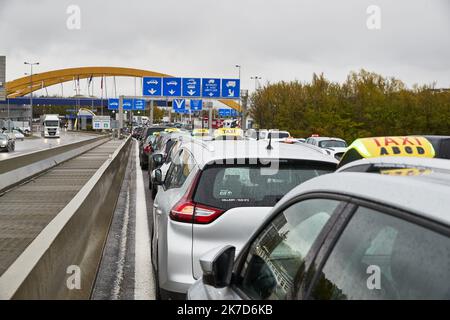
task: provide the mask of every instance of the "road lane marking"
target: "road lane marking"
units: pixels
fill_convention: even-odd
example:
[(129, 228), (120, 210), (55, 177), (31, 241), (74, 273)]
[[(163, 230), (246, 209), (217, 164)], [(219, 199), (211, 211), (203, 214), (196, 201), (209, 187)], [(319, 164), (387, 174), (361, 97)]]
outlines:
[(117, 266), (116, 278), (115, 278), (113, 287), (112, 292), (112, 300), (118, 300), (120, 297), (120, 291), (122, 284), (124, 276), (124, 270), (126, 255), (129, 218), (130, 191), (130, 187), (128, 186), (126, 195), (125, 210), (123, 220), (120, 240), (119, 251)]
[(135, 149), (136, 163), (135, 167), (136, 175), (136, 210), (135, 243), (135, 285), (134, 296), (135, 300), (141, 300), (154, 299), (154, 293), (151, 262), (150, 239), (146, 203), (144, 182), (142, 172), (140, 168), (139, 159), (138, 142), (135, 140)]

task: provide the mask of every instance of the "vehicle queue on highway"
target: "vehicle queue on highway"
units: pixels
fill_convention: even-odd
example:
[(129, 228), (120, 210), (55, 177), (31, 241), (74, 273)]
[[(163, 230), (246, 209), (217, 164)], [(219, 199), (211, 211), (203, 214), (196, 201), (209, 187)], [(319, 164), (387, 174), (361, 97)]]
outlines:
[(349, 145), (342, 139), (315, 135), (304, 139), (291, 137), (288, 131), (230, 128), (185, 130), (165, 124), (135, 128), (132, 134), (139, 142), (139, 156), (141, 168), (148, 171), (149, 179), (148, 191), (153, 199), (151, 247), (158, 299), (221, 299), (450, 299), (450, 156), (450, 137), (438, 136), (371, 137), (358, 139)]

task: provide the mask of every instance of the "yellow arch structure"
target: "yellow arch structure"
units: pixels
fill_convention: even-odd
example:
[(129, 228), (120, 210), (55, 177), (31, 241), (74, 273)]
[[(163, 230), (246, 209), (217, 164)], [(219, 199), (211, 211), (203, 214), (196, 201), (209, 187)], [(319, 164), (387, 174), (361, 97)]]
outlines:
[[(19, 78), (5, 83), (6, 92), (8, 97), (11, 98), (20, 97), (40, 89), (62, 83), (78, 79), (84, 79), (92, 77), (114, 76), (137, 77), (155, 76), (156, 77), (173, 77), (173, 76), (157, 72), (139, 69), (115, 67), (81, 67), (77, 68), (73, 68), (63, 69), (46, 72), (35, 74), (33, 74), (33, 81), (32, 88), (30, 88), (30, 76)], [(232, 100), (221, 99), (220, 102), (236, 110), (240, 111), (240, 108), (239, 104)]]

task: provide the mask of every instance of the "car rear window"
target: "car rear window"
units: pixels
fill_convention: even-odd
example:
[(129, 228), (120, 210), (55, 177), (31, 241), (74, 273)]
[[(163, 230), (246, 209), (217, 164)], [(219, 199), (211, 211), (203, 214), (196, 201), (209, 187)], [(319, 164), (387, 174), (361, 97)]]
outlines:
[(271, 132), (268, 134), (268, 138), (278, 139), (289, 138), (289, 133), (285, 132)]
[(160, 132), (165, 130), (167, 128), (163, 127), (156, 127), (154, 128), (147, 128), (146, 133), (146, 138), (156, 132)]
[(212, 165), (203, 170), (194, 197), (195, 202), (226, 210), (236, 207), (253, 206), (273, 206), (288, 192), (299, 184), (317, 176), (335, 171), (336, 165), (329, 163), (279, 160), (277, 170), (268, 171), (269, 166), (261, 164)]
[(347, 145), (344, 141), (334, 140), (324, 140), (319, 142), (319, 146), (323, 148), (343, 148), (347, 147)]

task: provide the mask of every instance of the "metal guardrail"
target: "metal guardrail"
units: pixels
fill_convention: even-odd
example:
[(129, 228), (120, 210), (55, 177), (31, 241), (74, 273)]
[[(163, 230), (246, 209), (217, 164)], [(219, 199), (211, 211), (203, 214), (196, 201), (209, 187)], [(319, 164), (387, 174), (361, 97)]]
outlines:
[[(50, 222), (0, 278), (0, 299), (88, 299), (91, 293), (116, 204), (125, 172), (127, 160), (130, 152), (131, 138), (127, 138), (114, 153), (97, 171), (63, 210)], [(75, 285), (79, 278), (80, 286)]]
[(94, 138), (48, 149), (36, 151), (31, 153), (7, 159), (0, 161), (0, 193), (5, 191), (40, 173), (93, 148), (105, 142), (106, 140), (111, 139), (110, 135), (105, 135)]

